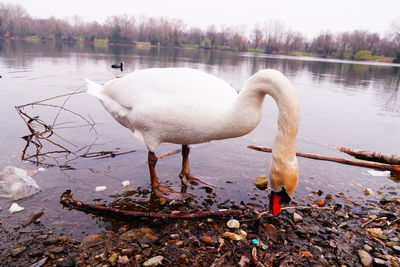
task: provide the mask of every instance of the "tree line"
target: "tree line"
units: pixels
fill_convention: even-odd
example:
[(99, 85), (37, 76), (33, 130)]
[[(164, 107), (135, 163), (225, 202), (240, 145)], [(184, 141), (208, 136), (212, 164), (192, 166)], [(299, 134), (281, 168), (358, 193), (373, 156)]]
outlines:
[(46, 19), (32, 18), (24, 8), (18, 5), (0, 3), (0, 38), (33, 38), (47, 40), (75, 42), (79, 41), (90, 42), (99, 42), (137, 44), (145, 44), (175, 47), (187, 46), (208, 49), (215, 49), (261, 52), (271, 54), (275, 53), (311, 55), (315, 54), (320, 56), (327, 57), (369, 59), (373, 56), (394, 57), (400, 61), (400, 18), (393, 24), (384, 36), (365, 30), (359, 30), (336, 33), (322, 32), (312, 39), (308, 39), (304, 34), (287, 28), (283, 22), (273, 20), (263, 23), (258, 23), (249, 31), (246, 26), (219, 26), (211, 25), (206, 29), (201, 29), (197, 27), (190, 27), (181, 20), (162, 17), (155, 18), (142, 16), (138, 17), (124, 15), (108, 17), (104, 23), (92, 22), (87, 23), (76, 15), (69, 19), (58, 19), (53, 17)]

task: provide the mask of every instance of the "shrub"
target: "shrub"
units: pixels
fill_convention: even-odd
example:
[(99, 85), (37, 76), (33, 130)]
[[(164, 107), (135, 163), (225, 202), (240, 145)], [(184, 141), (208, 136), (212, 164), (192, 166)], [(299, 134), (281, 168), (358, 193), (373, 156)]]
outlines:
[(370, 60), (372, 58), (372, 54), (371, 51), (367, 50), (361, 50), (357, 52), (356, 52), (354, 56), (354, 59), (357, 60)]

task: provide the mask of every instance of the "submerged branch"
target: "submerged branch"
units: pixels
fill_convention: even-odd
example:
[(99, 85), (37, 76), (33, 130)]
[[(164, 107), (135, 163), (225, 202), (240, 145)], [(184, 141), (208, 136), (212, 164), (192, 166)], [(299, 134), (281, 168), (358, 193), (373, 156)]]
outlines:
[(68, 207), (91, 212), (104, 213), (108, 215), (113, 215), (125, 217), (144, 217), (156, 219), (192, 219), (212, 217), (228, 216), (229, 215), (243, 214), (243, 211), (239, 210), (210, 211), (185, 214), (179, 212), (175, 213), (159, 213), (151, 212), (131, 211), (118, 209), (110, 207), (88, 204), (73, 198), (71, 190), (67, 190), (60, 196), (60, 201), (63, 205)]
[[(374, 162), (364, 161), (359, 160), (357, 161), (341, 158), (340, 158), (310, 154), (297, 152), (296, 154), (297, 156), (302, 157), (319, 160), (329, 161), (350, 165), (364, 167), (372, 168), (376, 169), (393, 171), (396, 172), (400, 172), (400, 166)], [(261, 147), (262, 146), (249, 145), (248, 148), (253, 149), (259, 151), (271, 153), (272, 149), (271, 148)]]

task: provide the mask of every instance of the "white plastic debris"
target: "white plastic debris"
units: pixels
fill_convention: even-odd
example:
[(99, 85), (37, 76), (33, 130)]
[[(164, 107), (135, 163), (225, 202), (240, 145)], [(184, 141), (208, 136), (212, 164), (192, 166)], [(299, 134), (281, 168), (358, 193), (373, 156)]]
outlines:
[(21, 169), (11, 166), (6, 166), (0, 173), (0, 197), (16, 200), (24, 198), (30, 196), (39, 192), (40, 188), (34, 179), (31, 178), (26, 170)]
[(96, 192), (104, 191), (108, 188), (105, 186), (97, 186), (95, 189)]
[(9, 211), (11, 213), (13, 213), (18, 212), (23, 210), (24, 208), (20, 206), (16, 203), (14, 203), (10, 206)]
[(126, 180), (121, 182), (122, 186), (126, 187), (130, 185), (130, 181)]
[(370, 175), (375, 176), (388, 176), (390, 175), (390, 171), (381, 171), (369, 170), (367, 171)]
[(46, 168), (44, 168), (40, 167), (39, 169), (38, 167), (38, 171), (42, 172), (46, 171)]

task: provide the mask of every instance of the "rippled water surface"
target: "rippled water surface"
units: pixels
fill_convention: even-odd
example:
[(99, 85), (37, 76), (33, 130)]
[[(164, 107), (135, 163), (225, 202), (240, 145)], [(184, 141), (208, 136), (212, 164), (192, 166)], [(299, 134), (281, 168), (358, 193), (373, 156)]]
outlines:
[[(226, 80), (239, 90), (248, 77), (261, 68), (276, 68), (286, 74), (297, 89), (301, 104), (302, 117), (297, 150), (301, 152), (350, 158), (329, 146), (339, 146), (377, 151), (390, 154), (400, 154), (400, 68), (394, 65), (375, 64), (371, 65), (352, 62), (330, 61), (315, 61), (305, 58), (270, 57), (263, 55), (176, 49), (92, 46), (0, 41), (0, 85), (1, 143), (0, 168), (10, 165), (26, 169), (36, 169), (35, 163), (21, 160), (27, 142), (20, 137), (30, 134), (28, 129), (14, 107), (83, 89), (83, 78), (89, 78), (100, 83), (138, 69), (157, 67), (190, 67), (208, 72)], [(44, 103), (52, 105), (63, 105), (64, 110), (49, 106), (28, 106), (23, 110), (32, 117), (36, 116), (54, 127), (55, 134), (48, 139), (77, 154), (106, 151), (121, 152), (136, 151), (111, 158), (77, 158), (72, 155), (49, 153), (51, 157), (41, 158), (43, 163), (64, 166), (64, 168), (52, 167), (34, 176), (42, 190), (39, 194), (17, 202), (26, 209), (18, 214), (10, 215), (8, 211), (11, 201), (0, 199), (0, 215), (4, 225), (11, 225), (35, 207), (43, 207), (45, 212), (41, 220), (59, 231), (67, 230), (78, 236), (84, 232), (88, 233), (109, 225), (107, 221), (62, 208), (58, 201), (61, 193), (70, 188), (77, 198), (90, 202), (109, 203), (114, 200), (112, 196), (137, 187), (150, 189), (146, 149), (129, 131), (115, 122), (96, 99), (86, 94), (78, 94), (68, 98), (54, 99)], [(194, 174), (209, 177), (208, 181), (216, 185), (217, 200), (221, 202), (231, 199), (268, 204), (268, 199), (261, 197), (254, 198), (255, 193), (267, 194), (256, 189), (252, 182), (255, 177), (268, 171), (270, 154), (250, 150), (245, 147), (251, 144), (271, 147), (276, 129), (277, 108), (269, 97), (265, 102), (263, 118), (258, 127), (250, 134), (240, 138), (213, 142), (193, 147), (191, 154), (191, 167)], [(363, 197), (363, 190), (368, 187), (374, 190), (397, 185), (393, 176), (375, 177), (367, 173), (368, 169), (299, 158), (301, 180), (296, 195), (296, 199), (303, 199), (312, 191), (320, 190), (333, 193), (343, 192), (349, 197), (357, 199)], [(179, 184), (178, 174), (181, 166), (181, 156), (176, 155), (160, 160), (157, 166), (160, 180), (166, 183)], [(43, 140), (41, 152), (59, 151), (61, 147)], [(159, 154), (179, 148), (176, 144), (162, 144), (157, 152)], [(201, 201), (207, 193), (201, 187), (191, 191)], [(124, 72), (109, 67), (112, 63), (125, 62)], [(148, 201), (150, 194), (141, 195), (133, 194), (132, 199)], [(95, 130), (84, 126), (88, 123), (76, 114), (95, 122)], [(94, 192), (95, 186), (106, 185), (108, 190), (101, 192)], [(131, 184), (128, 188), (122, 188), (120, 181), (130, 180)], [(32, 145), (25, 150), (25, 157), (36, 150)]]

